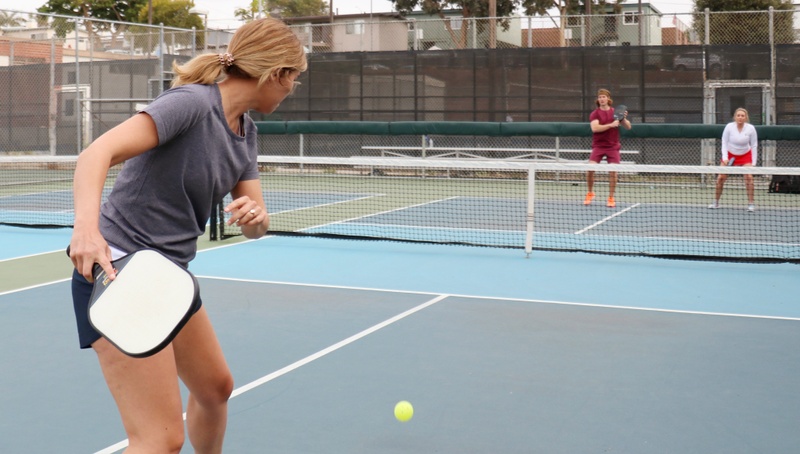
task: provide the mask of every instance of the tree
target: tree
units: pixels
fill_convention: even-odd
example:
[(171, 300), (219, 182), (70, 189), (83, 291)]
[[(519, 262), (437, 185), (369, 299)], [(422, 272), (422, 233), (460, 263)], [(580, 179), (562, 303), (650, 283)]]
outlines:
[(560, 16), (572, 15), (593, 14), (605, 14), (608, 10), (607, 6), (612, 5), (614, 14), (621, 12), (621, 5), (624, 0), (592, 0), (587, 3), (585, 0), (534, 0), (531, 8), (526, 9), (525, 13), (529, 15), (548, 15), (548, 10), (553, 9), (558, 9)]
[(4, 11), (0, 11), (0, 27), (19, 27), (23, 25), (25, 21), (24, 19), (15, 16), (15, 13), (9, 13)]
[[(496, 17), (508, 17), (521, 7), (525, 15), (546, 15), (549, 10), (558, 8), (560, 13), (576, 15), (594, 11), (596, 15), (605, 13), (608, 5), (613, 5), (615, 11), (619, 9), (621, 4), (625, 0), (588, 0), (588, 9), (586, 0), (496, 0)], [(419, 8), (424, 12), (431, 15), (438, 15), (444, 19), (443, 11), (450, 9), (461, 9), (463, 17), (489, 17), (489, 0), (391, 0), (398, 12), (407, 14), (415, 9)]]
[[(190, 12), (194, 5), (193, 0), (152, 0), (152, 24), (160, 24), (171, 27), (189, 29), (206, 30), (203, 21), (199, 15)], [(130, 28), (134, 35), (134, 47), (143, 48), (148, 55), (152, 52), (159, 49), (155, 47), (154, 36), (156, 31), (153, 27), (135, 26)], [(138, 12), (137, 23), (148, 24), (150, 10), (146, 5)], [(198, 32), (193, 45), (202, 46), (206, 35)], [(147, 2), (151, 0), (143, 0)]]
[(294, 17), (319, 16), (328, 14), (329, 10), (329, 3), (323, 0), (251, 0), (249, 8), (237, 8), (234, 12), (235, 17), (239, 18), (242, 22), (248, 22), (256, 18), (260, 12), (269, 15), (278, 15), (282, 17)]
[[(116, 36), (125, 30), (127, 26), (121, 22), (132, 22), (141, 8), (146, 7), (147, 0), (96, 0), (92, 1), (84, 0), (48, 0), (45, 4), (38, 8), (37, 12), (70, 16), (118, 21), (113, 23), (84, 20), (83, 25), (91, 38), (99, 32), (109, 32)], [(52, 23), (57, 35), (62, 38), (68, 33), (74, 29), (75, 22), (67, 19), (58, 17), (53, 19)]]
[(775, 10), (774, 21), (774, 38), (776, 43), (790, 44), (794, 42), (793, 10), (792, 0), (695, 0), (694, 19), (694, 27), (699, 36), (705, 36), (705, 9), (718, 14), (711, 14), (709, 20), (709, 44), (769, 44), (769, 16), (767, 12), (771, 6)]
[[(506, 18), (521, 8), (525, 15), (547, 15), (549, 9), (558, 8), (561, 16), (561, 29), (563, 30), (565, 23), (563, 18), (567, 15), (576, 15), (596, 11), (596, 14), (605, 14), (608, 5), (614, 5), (614, 11), (618, 11), (623, 0), (496, 0), (496, 8), (495, 15), (499, 18)], [(416, 9), (420, 9), (426, 14), (439, 16), (441, 19), (445, 19), (444, 10), (460, 9), (464, 18), (484, 18), (490, 16), (488, 0), (391, 0), (396, 11), (407, 14)], [(456, 45), (461, 48), (465, 47), (468, 28), (462, 26), (460, 36), (456, 36), (450, 25), (449, 21), (444, 21), (445, 27)], [(508, 29), (510, 23), (508, 19), (502, 19), (497, 22), (504, 30)], [(479, 29), (485, 25), (482, 21), (477, 21)]]
[[(202, 20), (199, 15), (190, 12), (194, 4), (192, 0), (152, 0), (152, 24), (161, 24), (171, 27), (189, 29), (194, 28), (202, 30), (205, 28)], [(148, 8), (144, 7), (138, 11), (138, 16), (135, 21), (144, 24), (148, 24)]]

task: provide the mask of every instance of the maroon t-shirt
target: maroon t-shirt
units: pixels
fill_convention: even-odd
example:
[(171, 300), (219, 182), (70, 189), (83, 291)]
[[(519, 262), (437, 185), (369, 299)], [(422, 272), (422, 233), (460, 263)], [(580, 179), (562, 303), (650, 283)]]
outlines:
[[(596, 133), (593, 134), (592, 150), (616, 151), (621, 148), (619, 132), (619, 128), (611, 128), (605, 131)], [(590, 122), (598, 120), (600, 125), (603, 125), (613, 123), (614, 119), (614, 107), (604, 111), (597, 107), (590, 115)]]

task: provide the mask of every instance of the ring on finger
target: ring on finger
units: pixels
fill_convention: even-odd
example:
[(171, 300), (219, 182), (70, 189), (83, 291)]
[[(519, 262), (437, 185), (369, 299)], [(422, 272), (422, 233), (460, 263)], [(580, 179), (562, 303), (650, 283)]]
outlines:
[(251, 209), (250, 211), (249, 209), (249, 213), (252, 215), (255, 215), (256, 214), (256, 210), (255, 209)]

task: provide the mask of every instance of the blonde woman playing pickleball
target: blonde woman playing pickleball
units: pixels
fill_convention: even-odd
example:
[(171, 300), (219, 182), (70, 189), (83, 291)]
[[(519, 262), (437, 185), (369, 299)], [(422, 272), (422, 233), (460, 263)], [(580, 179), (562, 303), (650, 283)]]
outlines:
[[(758, 141), (756, 129), (749, 121), (748, 111), (744, 108), (737, 108), (733, 117), (733, 121), (727, 124), (722, 135), (721, 166), (754, 166), (757, 161), (757, 153)], [(743, 175), (748, 199), (748, 205), (747, 210), (751, 212), (755, 211), (754, 192), (754, 179), (752, 174)], [(719, 203), (728, 174), (719, 174), (716, 182), (714, 202), (708, 208), (715, 209), (721, 207)]]
[[(271, 114), (293, 90), (297, 76), (308, 68), (303, 46), (286, 25), (274, 19), (260, 19), (240, 27), (233, 37), (225, 54), (203, 54), (174, 69), (176, 76), (172, 89), (166, 91), (142, 111), (96, 139), (80, 154), (74, 177), (75, 219), (69, 254), (76, 268), (73, 277), (73, 298), (81, 348), (94, 348), (107, 384), (115, 400), (129, 441), (127, 454), (180, 452), (187, 434), (195, 453), (221, 453), (227, 421), (227, 404), (234, 382), (205, 309), (201, 306), (170, 345), (152, 357), (129, 358), (96, 332), (88, 322), (87, 305), (90, 295), (93, 263), (99, 264), (111, 276), (115, 276), (110, 260), (142, 248), (155, 248), (185, 267), (195, 257), (197, 237), (203, 234), (214, 203), (230, 191), (234, 201), (225, 208), (248, 238), (259, 238), (267, 232), (269, 218), (262, 195), (257, 166), (257, 128), (246, 112), (253, 110)], [(102, 191), (109, 167), (125, 161), (107, 201), (101, 205)], [(189, 390), (185, 428), (179, 379)]]

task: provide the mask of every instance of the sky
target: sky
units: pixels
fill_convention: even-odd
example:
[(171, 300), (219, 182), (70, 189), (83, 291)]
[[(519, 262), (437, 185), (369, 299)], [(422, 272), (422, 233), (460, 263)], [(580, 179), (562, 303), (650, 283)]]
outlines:
[[(198, 10), (208, 11), (208, 28), (234, 28), (240, 25), (233, 13), (235, 9), (246, 7), (250, 4), (250, 0), (194, 0), (195, 6)], [(388, 0), (326, 0), (333, 3), (334, 11), (338, 14), (348, 14), (388, 12), (392, 12), (392, 2)], [(663, 13), (690, 13), (694, 4), (694, 0), (643, 0), (643, 3), (650, 3)], [(45, 0), (0, 0), (0, 9), (5, 9), (26, 12), (32, 12), (40, 5), (45, 3)], [(638, 0), (626, 0), (626, 4), (638, 4)]]

